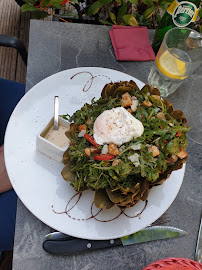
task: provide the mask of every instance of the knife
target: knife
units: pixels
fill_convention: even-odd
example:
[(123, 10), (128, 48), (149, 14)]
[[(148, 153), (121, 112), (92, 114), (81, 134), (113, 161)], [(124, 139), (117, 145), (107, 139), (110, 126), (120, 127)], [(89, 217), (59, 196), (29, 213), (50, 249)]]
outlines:
[(87, 251), (113, 247), (118, 246), (123, 246), (140, 243), (156, 240), (164, 239), (168, 238), (179, 237), (187, 234), (187, 232), (177, 228), (166, 226), (151, 226), (128, 236), (122, 237), (117, 239), (105, 240), (90, 240), (77, 238), (69, 236), (59, 232), (54, 232), (49, 234), (44, 238), (46, 239), (43, 243), (43, 249), (47, 252), (54, 254), (61, 255), (68, 255)]
[(199, 229), (197, 242), (195, 254), (195, 260), (201, 263), (202, 263), (202, 217), (201, 220)]

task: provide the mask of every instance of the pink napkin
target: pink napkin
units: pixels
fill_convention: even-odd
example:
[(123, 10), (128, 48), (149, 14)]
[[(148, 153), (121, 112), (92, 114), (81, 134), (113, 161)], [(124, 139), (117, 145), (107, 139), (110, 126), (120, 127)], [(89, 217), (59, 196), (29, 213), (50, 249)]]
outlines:
[(147, 27), (125, 26), (112, 25), (112, 30), (109, 32), (111, 40), (114, 49), (115, 55), (117, 60), (122, 61), (142, 61), (155, 60), (155, 55), (153, 50), (150, 44)]

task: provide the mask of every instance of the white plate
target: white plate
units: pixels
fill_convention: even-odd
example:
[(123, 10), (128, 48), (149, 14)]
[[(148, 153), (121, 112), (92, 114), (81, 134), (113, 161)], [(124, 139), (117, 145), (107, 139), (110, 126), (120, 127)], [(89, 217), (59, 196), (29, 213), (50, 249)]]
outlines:
[[(148, 199), (148, 204), (139, 218), (129, 218), (123, 215), (111, 222), (99, 222), (94, 219), (82, 221), (77, 219), (85, 219), (90, 216), (90, 207), (93, 200), (94, 191), (85, 191), (82, 196), (79, 202), (70, 213), (75, 219), (70, 218), (65, 214), (56, 214), (53, 210), (63, 212), (68, 201), (75, 193), (74, 189), (68, 183), (64, 181), (61, 175), (63, 164), (59, 163), (36, 151), (36, 137), (38, 133), (48, 122), (53, 114), (53, 108), (54, 96), (58, 95), (60, 98), (60, 114), (71, 114), (80, 108), (86, 102), (90, 102), (93, 97), (99, 98), (104, 85), (110, 81), (114, 82), (122, 80), (134, 80), (141, 89), (144, 85), (144, 83), (128, 75), (118, 71), (108, 69), (92, 67), (86, 67), (67, 70), (53, 75), (45, 79), (32, 88), (22, 99), (15, 109), (8, 124), (5, 139), (5, 158), (8, 174), (12, 184), (17, 194), (26, 207), (38, 218), (47, 225), (59, 231), (76, 237), (101, 240), (121, 237), (136, 232), (150, 224), (163, 214), (171, 204), (175, 198), (179, 190), (183, 180), (185, 166), (180, 170), (173, 172), (170, 178), (165, 181), (163, 185), (153, 188), (150, 193)], [(115, 205), (112, 209), (103, 211), (98, 217), (106, 220), (114, 217), (121, 211)], [(102, 75), (95, 78), (90, 89), (86, 93), (82, 89), (90, 78), (90, 74), (82, 73), (71, 79), (76, 73), (86, 71), (91, 72), (93, 76)], [(126, 211), (129, 215), (136, 215), (144, 206), (144, 202), (139, 202), (137, 205)], [(98, 210), (94, 208), (94, 213)]]

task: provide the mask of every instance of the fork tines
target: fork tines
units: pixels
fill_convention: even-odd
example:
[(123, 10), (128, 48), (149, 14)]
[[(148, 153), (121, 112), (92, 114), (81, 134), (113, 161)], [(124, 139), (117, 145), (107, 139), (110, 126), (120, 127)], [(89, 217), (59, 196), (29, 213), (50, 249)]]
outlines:
[(165, 212), (161, 217), (154, 222), (152, 224), (153, 227), (155, 225), (156, 226), (171, 222), (170, 218), (169, 217), (168, 213)]

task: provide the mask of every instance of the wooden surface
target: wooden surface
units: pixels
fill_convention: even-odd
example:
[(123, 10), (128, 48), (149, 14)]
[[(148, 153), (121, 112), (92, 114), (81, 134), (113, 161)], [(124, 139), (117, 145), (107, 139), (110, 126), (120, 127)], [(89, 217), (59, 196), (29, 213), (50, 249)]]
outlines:
[[(17, 37), (21, 39), (25, 45), (26, 48), (28, 48), (29, 31), (30, 15), (29, 13), (22, 13), (20, 8), (14, 0), (0, 0), (0, 34), (12, 35)], [(23, 83), (25, 83), (26, 75), (26, 68), (20, 56), (14, 48), (10, 48), (0, 47), (0, 78), (12, 80)]]

